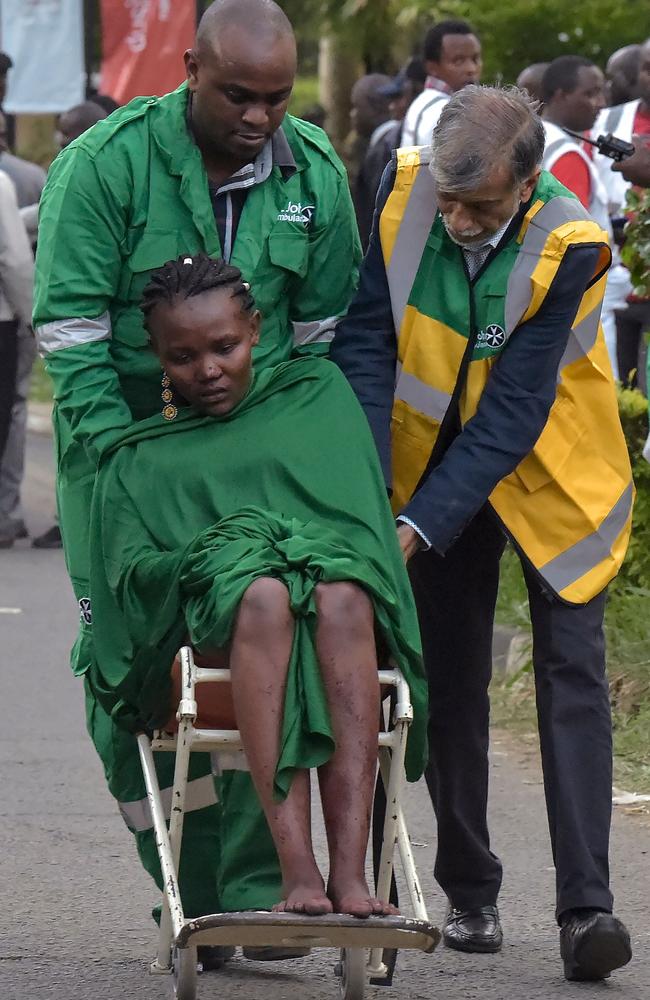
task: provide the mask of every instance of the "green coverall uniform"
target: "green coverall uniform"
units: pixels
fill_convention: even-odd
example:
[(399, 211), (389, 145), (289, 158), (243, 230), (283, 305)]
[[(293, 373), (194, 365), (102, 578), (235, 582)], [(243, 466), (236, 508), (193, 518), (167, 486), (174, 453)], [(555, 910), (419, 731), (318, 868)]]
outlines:
[[(89, 509), (98, 458), (104, 448), (129, 424), (161, 410), (161, 369), (149, 345), (138, 305), (152, 270), (181, 254), (223, 256), (206, 171), (187, 124), (188, 88), (184, 85), (161, 98), (138, 98), (89, 130), (61, 153), (51, 167), (40, 207), (34, 325), (55, 391), (54, 424), (57, 469), (57, 499), (67, 567), (80, 608), (80, 631), (71, 656), (74, 673), (85, 674), (92, 656), (92, 614), (89, 597)], [(281, 126), (293, 163), (290, 171), (273, 165), (268, 175), (248, 189), (229, 258), (251, 284), (263, 323), (255, 366), (274, 365), (301, 351), (325, 353), (337, 318), (345, 313), (356, 283), (360, 250), (346, 174), (323, 131), (288, 115)], [(277, 859), (247, 771), (232, 770), (197, 753), (192, 761), (181, 873), (182, 897), (187, 914), (269, 906), (279, 898), (280, 880)], [(160, 885), (159, 867), (134, 736), (114, 725), (86, 688), (88, 729), (103, 763), (110, 788), (130, 829), (134, 831), (142, 863)], [(159, 755), (158, 767), (162, 788), (172, 785), (172, 755)], [(151, 489), (164, 489), (166, 484), (151, 482)]]

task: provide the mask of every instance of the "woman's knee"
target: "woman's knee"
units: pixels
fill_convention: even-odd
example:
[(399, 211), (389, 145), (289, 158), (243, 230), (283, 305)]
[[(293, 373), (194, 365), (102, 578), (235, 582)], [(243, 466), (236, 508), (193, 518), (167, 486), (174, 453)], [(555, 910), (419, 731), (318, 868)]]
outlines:
[(238, 615), (238, 629), (249, 628), (255, 631), (266, 630), (270, 628), (275, 630), (287, 628), (292, 622), (288, 590), (282, 582), (274, 578), (261, 577), (254, 581), (244, 593), (240, 603)]
[(356, 584), (346, 581), (321, 584), (316, 585), (316, 600), (319, 623), (340, 629), (367, 630), (372, 634), (374, 619), (372, 604), (366, 592)]

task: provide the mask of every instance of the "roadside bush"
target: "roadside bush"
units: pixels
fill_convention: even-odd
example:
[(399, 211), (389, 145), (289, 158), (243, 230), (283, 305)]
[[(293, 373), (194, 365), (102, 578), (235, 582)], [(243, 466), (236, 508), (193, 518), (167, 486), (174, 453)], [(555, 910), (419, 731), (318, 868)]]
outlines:
[(633, 518), (633, 528), (629, 549), (617, 583), (617, 589), (627, 585), (650, 591), (650, 464), (643, 457), (642, 450), (648, 435), (648, 400), (637, 390), (619, 389), (619, 410), (632, 465), (637, 494)]

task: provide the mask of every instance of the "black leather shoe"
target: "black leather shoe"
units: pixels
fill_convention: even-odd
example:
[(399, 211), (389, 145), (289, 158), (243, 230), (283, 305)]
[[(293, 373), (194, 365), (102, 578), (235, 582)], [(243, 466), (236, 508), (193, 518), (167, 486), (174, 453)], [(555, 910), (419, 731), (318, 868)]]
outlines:
[(484, 906), (466, 910), (450, 908), (447, 914), (442, 932), (443, 941), (447, 947), (464, 952), (491, 953), (497, 952), (502, 948), (503, 936), (497, 906)]
[(54, 549), (62, 547), (62, 539), (60, 529), (58, 525), (54, 526), (32, 540), (32, 547), (43, 549)]
[(595, 981), (607, 978), (612, 971), (627, 964), (632, 957), (630, 935), (622, 922), (609, 913), (595, 910), (582, 909), (568, 912), (563, 921), (560, 933), (560, 951), (564, 966), (565, 978), (570, 981)]
[(234, 957), (236, 950), (234, 946), (210, 946), (204, 945), (197, 947), (197, 960), (201, 965), (204, 972), (220, 970), (228, 960)]

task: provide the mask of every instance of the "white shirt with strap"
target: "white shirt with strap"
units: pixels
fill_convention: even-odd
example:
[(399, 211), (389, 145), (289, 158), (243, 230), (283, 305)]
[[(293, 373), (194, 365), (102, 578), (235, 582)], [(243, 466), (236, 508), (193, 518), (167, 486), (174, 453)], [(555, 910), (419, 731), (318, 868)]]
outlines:
[(590, 201), (587, 207), (592, 217), (608, 234), (611, 240), (612, 232), (608, 209), (608, 195), (598, 171), (590, 158), (576, 139), (569, 135), (559, 126), (549, 121), (542, 121), (546, 135), (546, 144), (543, 161), (543, 167), (550, 172), (561, 157), (569, 153), (578, 155), (585, 165), (589, 173), (590, 179)]
[(450, 95), (434, 88), (429, 87), (416, 97), (409, 107), (405, 116), (402, 134), (402, 146), (430, 146), (432, 142), (433, 131), (444, 108), (450, 99)]

